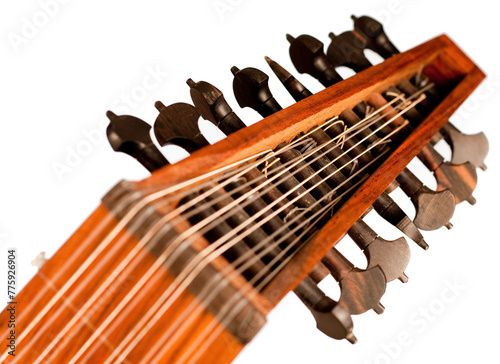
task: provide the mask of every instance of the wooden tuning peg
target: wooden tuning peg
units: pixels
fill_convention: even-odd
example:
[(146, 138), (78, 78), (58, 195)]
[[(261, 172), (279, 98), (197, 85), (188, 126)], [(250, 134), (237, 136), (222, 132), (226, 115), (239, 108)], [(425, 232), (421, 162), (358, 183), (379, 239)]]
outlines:
[(321, 82), (323, 86), (328, 87), (342, 80), (342, 77), (337, 73), (333, 64), (328, 59), (323, 50), (323, 43), (317, 39), (309, 35), (301, 35), (296, 38), (288, 34), (287, 39), (290, 43), (289, 53), (292, 61), (298, 72), (303, 73), (307, 73)]
[(347, 31), (337, 36), (331, 33), (329, 35), (332, 41), (327, 50), (327, 58), (333, 63), (335, 67), (345, 66), (350, 68), (357, 72), (363, 71), (363, 70), (373, 65), (369, 61), (364, 54), (364, 50), (367, 45), (367, 41), (356, 33), (352, 31)]
[(210, 144), (201, 133), (198, 124), (200, 116), (196, 108), (191, 105), (184, 103), (177, 103), (167, 106), (158, 101), (154, 104), (160, 113), (155, 122), (154, 127), (154, 133), (160, 145), (174, 144), (184, 148), (191, 153), (205, 146)]
[(360, 314), (372, 309), (378, 314), (384, 313), (384, 308), (379, 301), (385, 292), (387, 282), (383, 271), (377, 266), (366, 270), (357, 268), (335, 248), (332, 248), (321, 261), (330, 271), (332, 275), (339, 283), (341, 291), (341, 295), (338, 302), (346, 308), (350, 314), (355, 315)]
[(366, 47), (374, 51), (386, 59), (391, 57), (393, 55), (399, 53), (398, 49), (394, 46), (385, 33), (382, 24), (370, 17), (366, 16), (357, 17), (353, 15), (351, 18), (353, 19), (356, 32), (366, 40)]
[(312, 95), (312, 93), (301, 83), (289, 72), (276, 62), (266, 56), (265, 59), (268, 64), (274, 73), (285, 87), (290, 94), (297, 102), (302, 100)]
[(410, 197), (412, 202), (415, 207), (416, 213), (415, 217), (413, 221), (418, 228), (424, 230), (435, 230), (444, 226), (451, 230), (452, 225), (450, 221), (454, 213), (455, 207), (455, 197), (452, 192), (448, 190), (436, 191), (432, 191), (427, 187), (411, 172), (407, 168), (398, 175), (397, 180), (405, 194)]
[(210, 121), (221, 130), (224, 134), (228, 135), (245, 127), (245, 125), (242, 121), (233, 111), (225, 99), (221, 91), (211, 84), (205, 81), (195, 82), (190, 78), (186, 81), (190, 88), (191, 97), (194, 105), (203, 118)]
[(403, 237), (393, 241), (388, 241), (379, 237), (363, 220), (359, 220), (349, 229), (348, 234), (363, 252), (366, 257), (368, 262), (367, 269), (377, 266), (382, 270), (388, 283), (398, 278), (403, 283), (408, 282), (408, 278), (404, 272), (409, 263), (411, 254), (408, 244)]
[(110, 123), (106, 131), (109, 142), (115, 151), (126, 153), (139, 161), (148, 171), (152, 172), (168, 164), (168, 162), (163, 155), (154, 144), (150, 134), (151, 126), (147, 123), (140, 119), (135, 117), (126, 115), (118, 116), (109, 110), (106, 115), (110, 119)]
[(277, 102), (272, 95), (268, 85), (269, 77), (263, 72), (255, 68), (250, 67), (240, 70), (236, 67), (232, 67), (231, 70), (234, 76), (233, 83), (233, 90), (238, 103), (240, 107), (249, 107), (255, 110), (264, 117), (266, 117), (282, 109), (281, 107)]
[(484, 172), (487, 168), (484, 161), (489, 151), (489, 143), (485, 134), (481, 132), (476, 134), (464, 134), (451, 123), (446, 123), (442, 129), (445, 139), (452, 149), (452, 154), (451, 163), (457, 165), (464, 164), (468, 162), (472, 163), (476, 167), (481, 168)]
[(341, 305), (333, 300), (324, 293), (308, 275), (293, 291), (299, 298), (309, 309), (316, 321), (317, 328), (326, 335), (337, 340), (344, 339), (348, 340), (350, 343), (355, 344), (357, 340), (353, 333), (353, 323), (349, 312)]
[(477, 177), (476, 168), (469, 162), (459, 165), (455, 165), (444, 161), (444, 158), (431, 146), (427, 144), (418, 155), (419, 158), (429, 170), (433, 172), (438, 185), (438, 190), (443, 190), (447, 189), (451, 191), (455, 197), (456, 204), (466, 201), (472, 205), (476, 203), (476, 201), (472, 194), (477, 184)]

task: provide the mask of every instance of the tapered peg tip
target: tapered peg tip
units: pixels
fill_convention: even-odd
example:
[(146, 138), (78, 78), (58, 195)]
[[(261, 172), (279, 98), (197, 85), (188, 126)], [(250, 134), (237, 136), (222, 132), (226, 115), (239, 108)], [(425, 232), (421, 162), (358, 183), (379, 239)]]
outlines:
[(328, 35), (332, 40), (336, 38), (336, 35), (332, 32), (331, 31)]
[(483, 170), (484, 171), (488, 170), (487, 169), (487, 166), (483, 163), (479, 165), (479, 168)]
[(429, 245), (425, 242), (426, 241), (422, 239), (416, 242), (418, 246), (424, 249), (424, 250), (428, 250), (429, 249)]
[(405, 273), (401, 273), (403, 274), (398, 278), (402, 283), (407, 283), (408, 281), (408, 277)]
[(453, 224), (450, 222), (449, 222), (445, 224), (445, 227), (449, 230), (453, 228)]
[(378, 304), (373, 307), (373, 310), (379, 315), (383, 313), (385, 311), (385, 307), (379, 302)]
[(271, 59), (267, 56), (264, 57), (264, 58), (269, 65), (274, 62), (273, 61), (272, 59)]
[(233, 74), (235, 77), (237, 73), (240, 72), (239, 68), (238, 68), (235, 66), (234, 65), (231, 69), (232, 74)]
[(186, 81), (186, 82), (189, 87), (192, 88), (194, 87), (196, 83), (190, 78)]
[(352, 15), (351, 18), (353, 21), (357, 21), (358, 18), (354, 15)]
[(472, 205), (476, 204), (477, 201), (476, 200), (473, 196), (469, 196), (467, 199), (468, 203)]
[(352, 344), (356, 344), (358, 340), (357, 339), (353, 333), (351, 332), (345, 336), (346, 340)]
[(107, 111), (106, 114), (107, 117), (111, 120), (117, 117), (118, 116), (111, 111)]
[(286, 38), (291, 44), (295, 39), (292, 35), (288, 34), (286, 34)]
[(155, 106), (157, 110), (161, 112), (166, 106), (160, 101), (156, 101), (158, 102), (155, 102)]

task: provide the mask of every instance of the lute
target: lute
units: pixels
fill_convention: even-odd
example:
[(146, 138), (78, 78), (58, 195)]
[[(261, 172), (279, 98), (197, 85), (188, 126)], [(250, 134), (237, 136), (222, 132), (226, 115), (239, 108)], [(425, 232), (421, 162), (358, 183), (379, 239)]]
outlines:
[[(455, 206), (464, 201), (475, 203), (472, 194), (477, 182), (476, 168), (483, 168), (488, 146), (484, 135), (466, 136), (447, 120), (484, 78), (482, 71), (446, 36), (440, 36), (401, 54), (386, 36), (381, 25), (369, 17), (354, 18), (355, 30), (332, 37), (332, 43), (325, 54), (322, 43), (310, 35), (288, 36), (291, 58), (298, 72), (314, 76), (326, 89), (313, 95), (293, 74), (268, 57), (270, 67), (298, 103), (283, 109), (268, 87), (268, 76), (259, 69), (233, 67), (235, 96), (240, 106), (253, 108), (264, 120), (247, 128), (215, 86), (203, 81), (188, 80), (194, 105), (155, 103), (160, 114), (154, 124), (154, 135), (160, 145), (175, 144), (187, 150), (192, 156), (170, 166), (150, 136), (151, 125), (135, 117), (109, 112), (108, 138), (114, 150), (130, 154), (153, 174), (142, 182), (120, 182), (103, 197), (102, 203), (60, 250), (41, 269), (15, 300), (23, 322), (15, 332), (18, 344), (15, 357), (4, 348), (1, 361), (27, 363), (120, 363), (231, 362), (266, 323), (266, 315), (292, 290), (312, 313), (320, 330), (330, 337), (355, 342), (352, 317), (370, 310), (384, 312), (380, 300), (389, 281), (408, 281), (404, 272), (410, 255), (407, 239), (384, 240), (361, 219), (372, 209), (425, 250), (427, 245), (419, 231), (450, 227)], [(357, 268), (334, 247), (347, 233), (367, 257), (368, 267)], [(437, 190), (428, 188), (405, 166), (417, 156), (437, 179)], [(218, 126), (227, 138), (211, 146), (196, 126), (201, 116)], [(415, 206), (416, 216), (411, 220), (392, 199), (391, 192), (399, 186)], [(340, 285), (341, 294), (337, 301), (329, 297), (317, 285), (330, 273)], [(433, 146), (442, 139), (450, 145), (453, 159), (446, 161)], [(367, 47), (387, 59), (373, 67), (362, 54)], [(343, 81), (335, 69), (345, 65), (360, 73)], [(1, 328), (6, 328), (9, 316), (5, 310), (0, 317)]]

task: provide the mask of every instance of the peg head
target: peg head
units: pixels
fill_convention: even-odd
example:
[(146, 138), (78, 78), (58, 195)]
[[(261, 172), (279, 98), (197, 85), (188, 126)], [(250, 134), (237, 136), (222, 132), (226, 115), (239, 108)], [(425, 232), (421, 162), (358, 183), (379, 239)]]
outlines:
[(452, 226), (450, 222), (455, 210), (455, 197), (452, 192), (448, 190), (436, 191), (431, 191), (428, 187), (424, 186), (415, 194), (411, 198), (416, 210), (416, 214), (414, 220), (415, 224), (419, 229), (429, 231), (438, 229), (445, 225), (449, 230)]
[(323, 298), (316, 306), (310, 310), (316, 321), (317, 328), (326, 335), (337, 340), (346, 339), (352, 344), (356, 344), (357, 340), (353, 333), (353, 323), (349, 312), (340, 304), (339, 304), (328, 297)]
[(342, 80), (340, 76), (335, 70), (334, 66), (325, 55), (323, 48), (323, 43), (317, 39), (309, 35), (305, 34), (295, 38), (287, 34), (287, 38), (290, 43), (289, 53), (293, 63), (298, 72), (302, 73), (306, 73), (317, 79), (326, 87), (330, 86)]
[(237, 131), (245, 127), (245, 124), (236, 115), (225, 99), (222, 92), (210, 83), (204, 81), (194, 82), (191, 78), (187, 82), (190, 88), (190, 92), (193, 103), (197, 110), (204, 119), (208, 120), (218, 127), (227, 135)]
[(132, 116), (126, 115), (117, 116), (109, 110), (106, 115), (110, 119), (110, 123), (106, 131), (109, 142), (112, 147), (115, 151), (126, 153), (136, 159), (147, 168), (151, 172), (169, 163), (154, 144), (150, 134), (151, 126), (143, 120)]
[(398, 278), (403, 283), (408, 282), (408, 278), (404, 272), (409, 263), (411, 254), (409, 246), (407, 242), (403, 237), (396, 240), (390, 241), (377, 237), (364, 251), (368, 261), (367, 270), (377, 266), (382, 270), (388, 283)]
[(385, 293), (387, 281), (383, 271), (377, 266), (365, 270), (357, 268), (354, 268), (339, 281), (341, 291), (341, 295), (338, 302), (342, 305), (347, 308), (348, 312), (353, 315), (361, 314), (372, 309), (378, 314), (382, 314), (385, 310), (384, 306), (380, 303), (380, 299)]
[(452, 150), (451, 164), (458, 165), (470, 162), (476, 167), (486, 170), (486, 166), (484, 162), (489, 150), (489, 143), (484, 133), (473, 134), (473, 135), (464, 134), (454, 127), (450, 125), (444, 125), (446, 126), (442, 129), (445, 135), (445, 139), (449, 143)]
[(385, 32), (381, 23), (374, 19), (368, 16), (355, 17), (353, 14), (352, 18), (354, 22), (355, 31), (366, 40), (366, 47), (376, 52), (385, 59), (389, 58), (393, 55), (399, 53), (398, 49), (392, 44)]
[(444, 162), (434, 172), (434, 174), (438, 184), (438, 190), (445, 190), (447, 189), (451, 191), (455, 197), (456, 204), (466, 201), (473, 205), (477, 202), (476, 201), (472, 194), (477, 184), (477, 175), (476, 168), (469, 162), (459, 165), (455, 165), (448, 162)]
[(261, 116), (266, 117), (282, 109), (281, 107), (274, 98), (269, 88), (268, 82), (269, 78), (267, 74), (255, 68), (248, 67), (241, 70), (234, 66), (231, 70), (234, 76), (233, 83), (233, 88), (236, 99), (240, 107), (249, 107), (258, 112)]
[(209, 144), (202, 134), (199, 128), (198, 123), (200, 116), (196, 108), (191, 105), (184, 103), (177, 103), (167, 106), (159, 101), (154, 104), (160, 113), (155, 122), (154, 127), (154, 133), (160, 145), (175, 144), (185, 149), (191, 153)]
[(364, 50), (367, 44), (366, 40), (356, 33), (352, 31), (348, 31), (336, 36), (332, 33), (330, 33), (330, 37), (332, 40), (327, 50), (327, 58), (337, 67), (344, 66), (352, 69), (356, 72), (359, 72), (371, 66), (372, 65), (368, 59), (364, 56)]

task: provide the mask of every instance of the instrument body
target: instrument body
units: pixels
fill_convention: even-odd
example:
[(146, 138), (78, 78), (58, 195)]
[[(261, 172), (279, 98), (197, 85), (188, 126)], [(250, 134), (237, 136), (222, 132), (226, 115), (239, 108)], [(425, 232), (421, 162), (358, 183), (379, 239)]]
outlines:
[[(141, 182), (127, 183), (130, 195), (146, 196), (162, 189), (174, 187), (188, 180), (275, 147), (281, 143), (287, 141), (366, 99), (373, 93), (379, 93), (403, 79), (408, 79), (423, 68), (423, 73), (438, 85), (448, 88), (450, 92), (434, 110), (356, 191), (353, 195), (315, 236), (270, 283), (262, 293), (249, 299), (257, 311), (265, 317), (288, 292), (296, 287), (404, 168), (422, 149), (440, 129), (459, 106), (484, 78), (484, 73), (444, 34), (409, 51), (395, 56), (348, 79), (328, 88), (212, 145), (194, 153), (191, 157), (153, 173), (151, 177)], [(122, 223), (123, 214), (116, 211), (119, 189), (115, 189), (89, 218), (17, 296), (18, 308), (23, 316), (18, 332), (18, 356), (13, 357), (2, 351), (2, 360), (6, 362), (35, 362), (47, 351), (44, 362), (67, 363), (82, 350), (89, 337), (95, 335), (99, 336), (87, 350), (94, 353), (87, 358), (103, 361), (119, 345), (122, 338), (142, 317), (140, 307), (150, 307), (175, 278), (167, 271), (163, 271), (161, 277), (157, 275), (152, 289), (130, 293), (129, 289), (139, 282), (149, 266), (153, 265), (157, 257), (148, 250), (141, 251), (141, 260), (128, 274), (112, 277), (113, 269), (124, 263), (124, 258), (137, 247), (140, 239)], [(196, 300), (194, 295), (186, 290), (179, 298), (168, 315), (155, 325), (144, 340), (126, 359), (132, 363), (148, 358), (148, 350), (157, 350), (169, 329), (169, 324), (182, 314), (184, 308)], [(228, 331), (222, 330), (212, 342), (196, 358), (196, 362), (231, 362), (245, 346)], [(174, 362), (193, 349), (197, 334), (215, 321), (214, 314), (204, 310), (193, 318), (193, 327), (160, 357), (163, 362)], [(100, 333), (96, 330), (110, 315), (123, 298), (132, 295), (136, 303), (113, 320), (116, 325), (114, 331)], [(174, 198), (170, 205), (154, 206), (160, 215), (167, 214), (177, 202)], [(0, 327), (7, 328), (8, 313), (4, 311), (0, 316)], [(223, 258), (214, 259), (214, 265), (222, 269), (228, 265)], [(108, 280), (115, 282), (100, 293), (101, 285)], [(49, 347), (54, 339), (60, 335), (64, 337), (55, 347)], [(85, 307), (84, 314), (75, 321), (75, 314)], [(237, 287), (243, 285), (243, 280), (236, 278), (233, 283)], [(202, 247), (206, 245), (202, 238), (195, 241)], [(175, 228), (181, 231), (187, 227), (181, 223)], [(88, 305), (89, 299), (96, 297), (92, 305)]]

